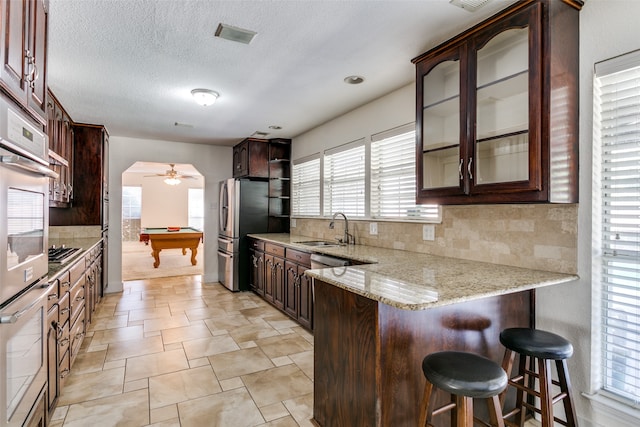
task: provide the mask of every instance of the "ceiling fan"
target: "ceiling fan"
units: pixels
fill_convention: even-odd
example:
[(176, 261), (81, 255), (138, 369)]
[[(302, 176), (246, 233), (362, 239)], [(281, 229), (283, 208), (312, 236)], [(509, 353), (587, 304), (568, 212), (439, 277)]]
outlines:
[(167, 170), (164, 174), (160, 174), (148, 175), (145, 177), (165, 177), (164, 182), (170, 185), (176, 185), (180, 183), (180, 179), (195, 179), (195, 177), (191, 175), (186, 175), (179, 172), (175, 170), (175, 164), (169, 164), (171, 169)]

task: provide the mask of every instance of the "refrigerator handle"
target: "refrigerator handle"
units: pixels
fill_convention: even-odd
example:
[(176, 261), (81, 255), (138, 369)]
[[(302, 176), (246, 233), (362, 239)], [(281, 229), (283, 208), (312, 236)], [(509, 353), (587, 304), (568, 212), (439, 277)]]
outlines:
[(228, 208), (227, 204), (228, 198), (224, 196), (226, 196), (228, 191), (226, 182), (224, 182), (221, 187), (220, 191), (219, 200), (220, 211), (219, 212), (219, 226), (221, 231), (226, 231), (228, 222)]

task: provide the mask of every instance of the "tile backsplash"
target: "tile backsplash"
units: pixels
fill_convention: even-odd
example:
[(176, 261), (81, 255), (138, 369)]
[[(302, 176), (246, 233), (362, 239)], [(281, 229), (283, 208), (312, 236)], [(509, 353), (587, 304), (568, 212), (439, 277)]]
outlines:
[[(423, 241), (423, 223), (377, 221), (349, 221), (350, 232), (355, 235), (358, 244), (397, 249), (471, 260), (572, 274), (577, 274), (577, 226), (578, 206), (574, 204), (563, 205), (549, 204), (446, 206), (442, 206), (442, 223), (435, 224), (435, 240)], [(342, 236), (344, 222), (336, 221), (335, 230), (328, 229), (329, 220), (296, 218), (296, 226), (291, 228), (291, 233), (321, 239), (332, 240), (337, 236)], [(377, 235), (369, 235), (370, 222), (377, 222)]]
[(98, 225), (94, 226), (49, 226), (49, 239), (68, 238), (80, 238), (101, 237), (101, 226)]

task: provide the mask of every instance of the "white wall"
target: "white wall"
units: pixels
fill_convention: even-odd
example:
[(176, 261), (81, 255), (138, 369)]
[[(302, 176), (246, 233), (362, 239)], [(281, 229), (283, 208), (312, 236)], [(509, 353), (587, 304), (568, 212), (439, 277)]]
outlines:
[[(569, 366), (580, 425), (584, 427), (597, 426), (607, 427), (638, 426), (640, 422), (619, 410), (604, 411), (602, 406), (583, 396), (596, 390), (598, 378), (592, 377), (591, 368), (598, 360), (597, 348), (592, 342), (591, 233), (592, 113), (593, 67), (594, 63), (640, 48), (640, 26), (636, 23), (640, 13), (640, 0), (587, 0), (580, 16), (580, 199), (578, 214), (578, 271), (581, 278), (578, 282), (543, 288), (537, 291), (536, 327), (551, 330), (560, 334), (572, 341), (575, 351)], [(411, 84), (403, 88), (295, 138), (292, 147), (292, 159), (298, 159), (350, 141), (410, 122), (415, 120), (415, 86)]]
[(201, 176), (194, 179), (183, 179), (180, 184), (173, 186), (167, 185), (162, 177), (149, 177), (148, 174), (132, 173), (123, 173), (122, 182), (123, 186), (137, 186), (141, 187), (142, 197), (141, 204), (141, 227), (156, 227), (179, 226), (184, 227), (188, 226), (188, 193), (190, 188), (204, 188), (204, 180)]
[(108, 272), (109, 276), (109, 284), (107, 292), (118, 292), (122, 290), (122, 244), (120, 236), (122, 225), (122, 174), (137, 161), (165, 163), (177, 163), (192, 164), (204, 178), (205, 219), (204, 234), (204, 280), (208, 282), (218, 281), (217, 264), (217, 245), (218, 223), (217, 219), (218, 199), (218, 183), (232, 175), (232, 148), (199, 144), (193, 144), (110, 136), (109, 169), (110, 204), (109, 208), (110, 234), (108, 254), (109, 258)]

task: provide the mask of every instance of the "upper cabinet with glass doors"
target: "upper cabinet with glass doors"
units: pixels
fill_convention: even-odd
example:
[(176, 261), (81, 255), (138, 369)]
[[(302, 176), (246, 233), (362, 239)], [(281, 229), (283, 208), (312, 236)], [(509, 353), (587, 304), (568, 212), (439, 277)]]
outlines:
[(417, 73), (417, 203), (447, 204), (546, 202), (575, 203), (578, 199), (578, 14), (583, 2), (578, 0), (524, 0), (430, 51), (413, 60)]

